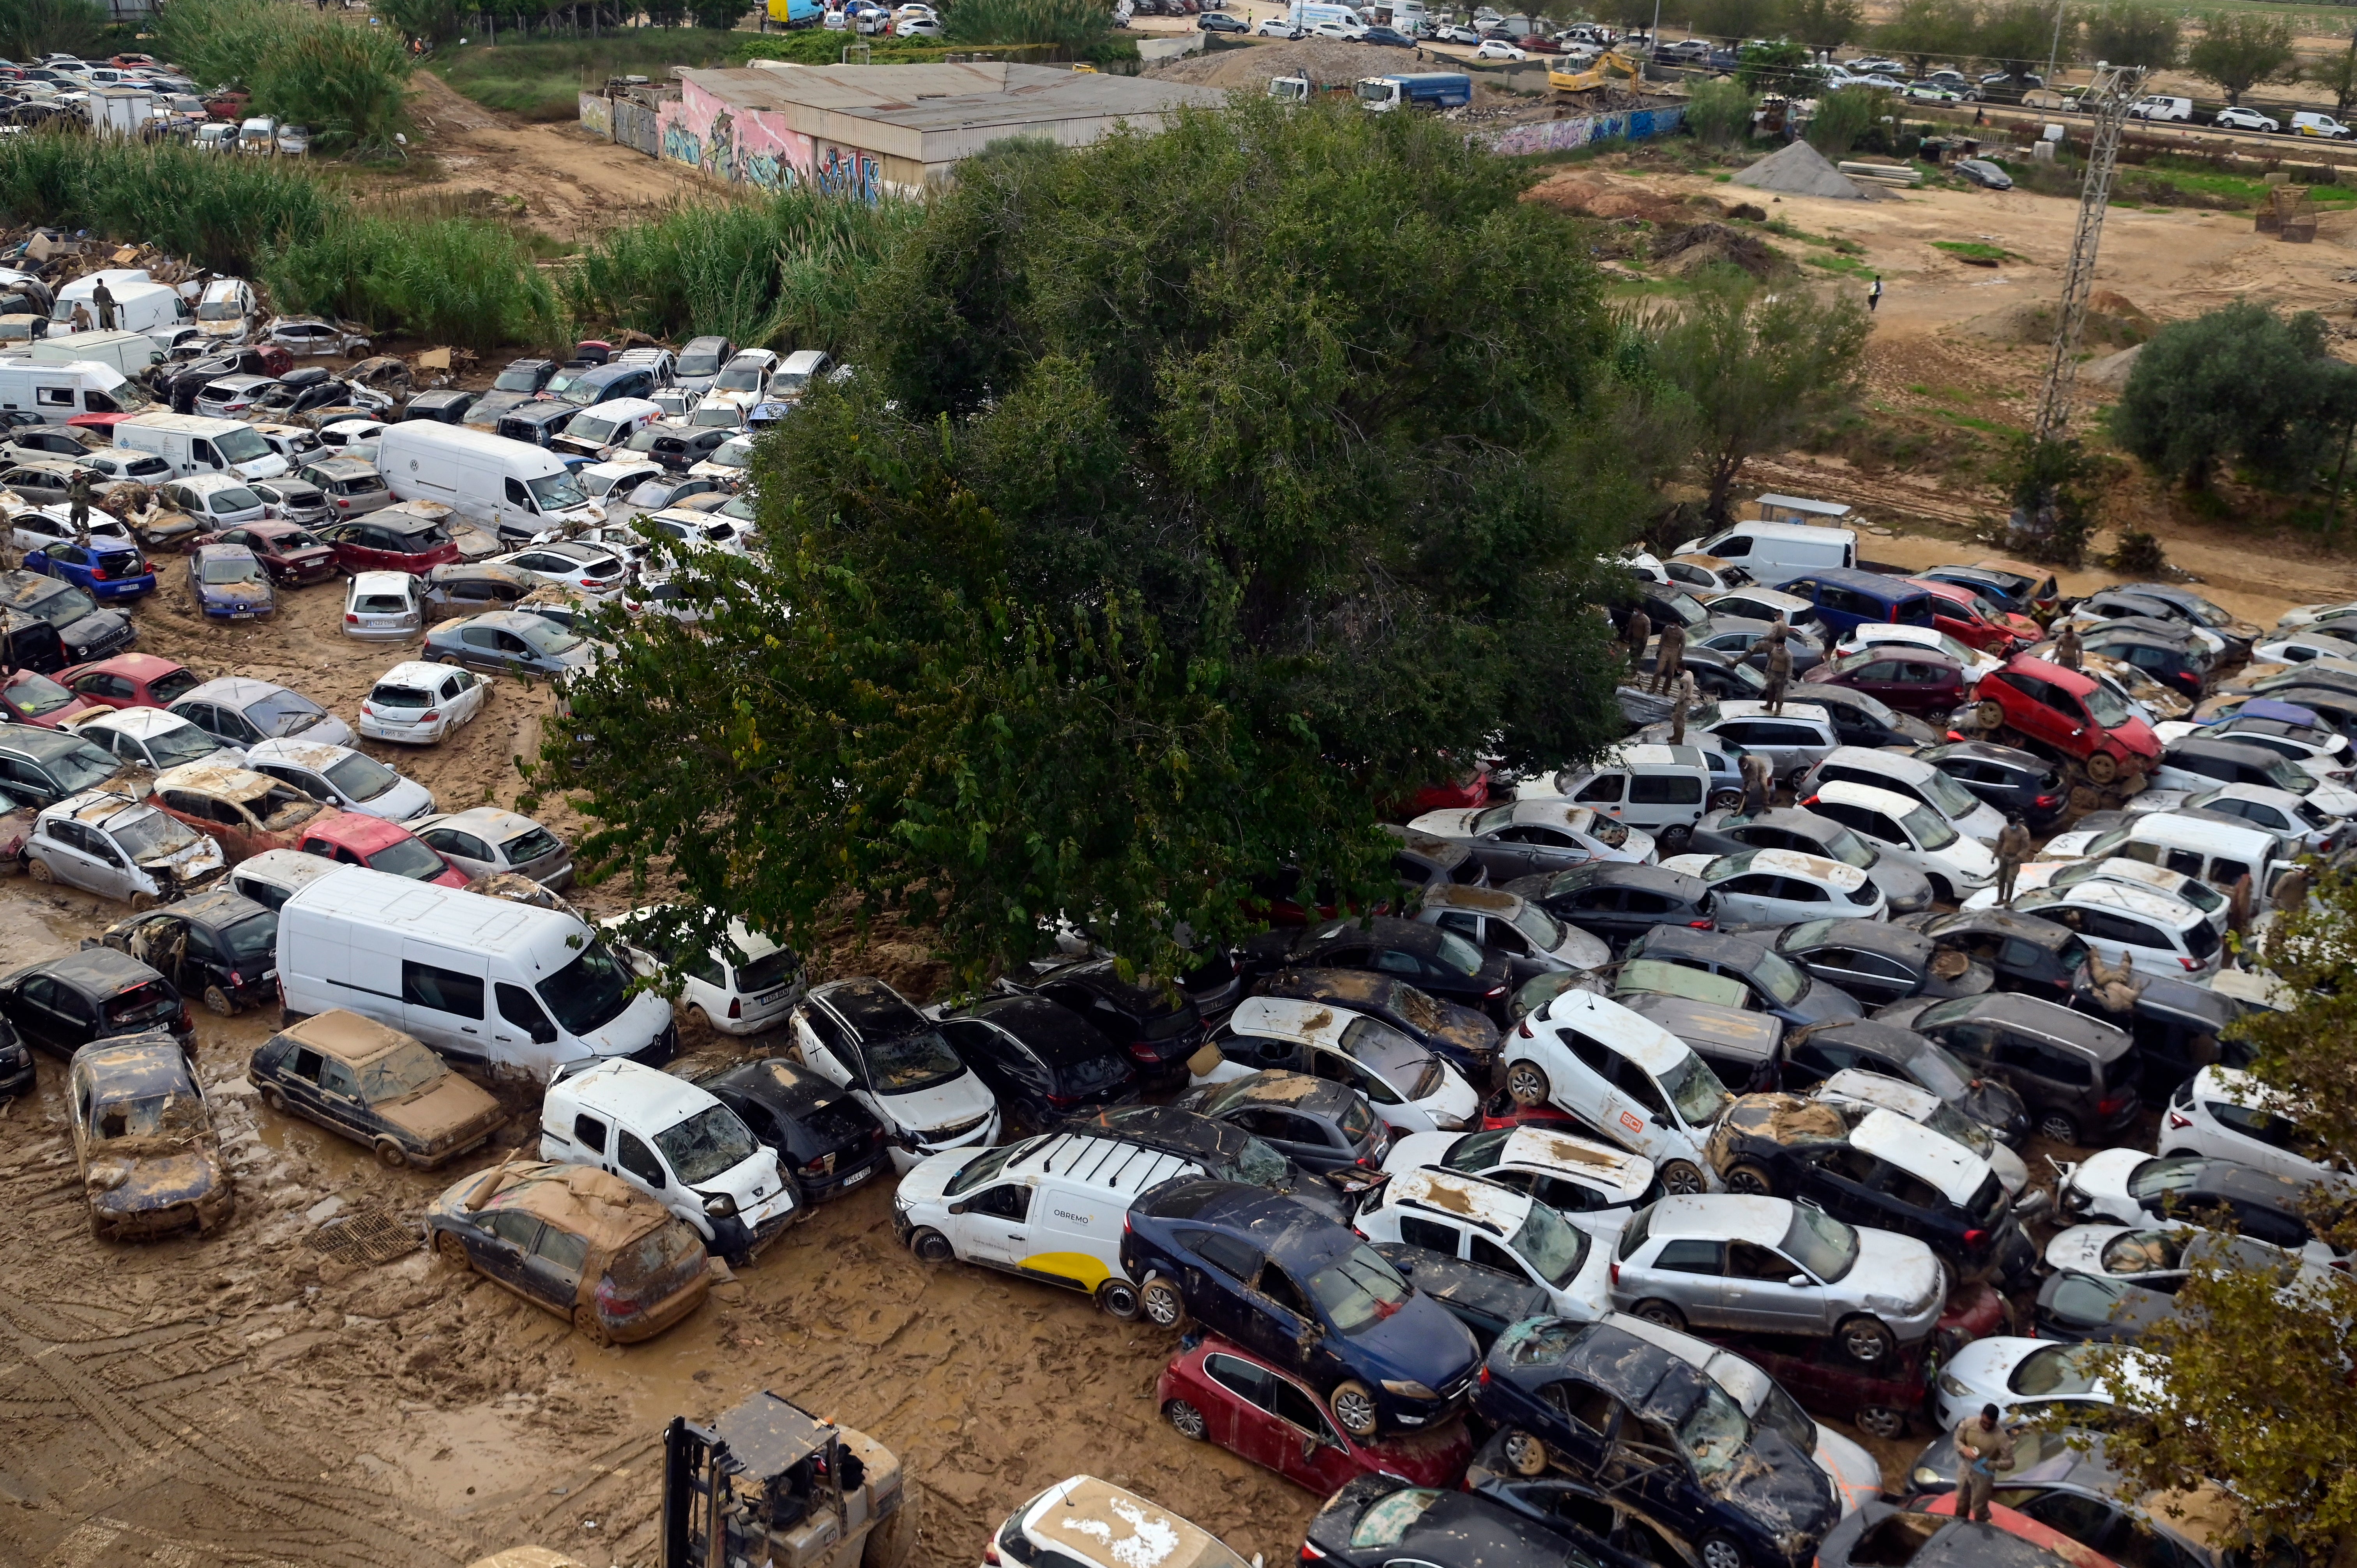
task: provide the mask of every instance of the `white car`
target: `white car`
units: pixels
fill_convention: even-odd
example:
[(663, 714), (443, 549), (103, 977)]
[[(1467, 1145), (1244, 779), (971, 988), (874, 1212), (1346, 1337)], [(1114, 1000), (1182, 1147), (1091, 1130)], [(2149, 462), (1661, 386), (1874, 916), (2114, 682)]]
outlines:
[(2351, 834), (2349, 816), (2333, 812), (2316, 798), (2320, 794), (2336, 805), (2346, 787), (2319, 783), (2315, 790), (2298, 793), (2260, 785), (2233, 784), (2206, 787), (2196, 792), (2170, 789), (2148, 790), (2130, 800), (2128, 814), (2196, 809), (2237, 817), (2278, 836), (2293, 853), (2330, 854)]
[(599, 545), (561, 541), (531, 545), (507, 555), (491, 558), (494, 564), (507, 565), (530, 574), (541, 581), (560, 586), (597, 601), (608, 598), (625, 586), (626, 574), (623, 561), (614, 553)]
[(2207, 725), (2183, 721), (2168, 721), (2153, 726), (2156, 737), (2166, 747), (2195, 735), (2271, 750), (2319, 779), (2347, 786), (2357, 774), (2357, 759), (2344, 736), (2333, 730), (2238, 713), (2233, 717)]
[(576, 478), (586, 496), (604, 508), (617, 503), (642, 483), (664, 478), (668, 472), (658, 463), (623, 458), (588, 464), (576, 470)]
[(487, 804), (455, 812), (429, 814), (410, 823), (411, 831), (469, 878), (508, 875), (522, 876), (554, 893), (571, 885), (575, 873), (569, 844), (531, 817)]
[(789, 1015), (806, 990), (803, 966), (793, 952), (733, 918), (728, 922), (726, 941), (683, 960), (671, 944), (659, 940), (643, 929), (648, 909), (601, 919), (599, 926), (610, 945), (640, 977), (650, 979), (675, 968), (681, 978), (680, 1005), (720, 1033), (735, 1036), (751, 1035), (776, 1026)]
[(1929, 81), (1920, 81), (1907, 84), (1902, 95), (1909, 100), (1921, 102), (1953, 103), (1962, 101), (1963, 94), (1939, 82)]
[(2345, 1187), (2353, 1184), (2349, 1172), (2309, 1157), (2316, 1141), (2298, 1125), (2297, 1103), (2245, 1071), (2212, 1065), (2203, 1069), (2173, 1096), (2163, 1118), (2159, 1144), (2165, 1156), (2193, 1154), (2232, 1160), (2304, 1183), (2320, 1183)]
[(1616, 1236), (1654, 1184), (1655, 1167), (1651, 1160), (1542, 1123), (1460, 1133), (1418, 1133), (1398, 1139), (1383, 1160), (1383, 1170), (1394, 1175), (1432, 1168), (1470, 1176), (1535, 1197), (1580, 1228), (1606, 1240)]
[(2297, 607), (2283, 613), (2276, 623), (2279, 629), (2298, 629), (2337, 618), (2357, 617), (2357, 599), (2323, 602)]
[(1733, 1097), (1706, 1063), (1672, 1033), (1609, 998), (1574, 989), (1547, 1002), (1505, 1037), (1501, 1057), (1505, 1088), (1519, 1105), (1554, 1104), (1619, 1146), (1653, 1160), (1665, 1192), (1696, 1194), (1716, 1184), (1701, 1149)]
[(1480, 1097), (1455, 1069), (1412, 1038), (1381, 1020), (1325, 1003), (1250, 996), (1237, 1005), (1211, 1038), (1222, 1058), (1206, 1071), (1190, 1073), (1190, 1086), (1227, 1082), (1269, 1069), (1300, 1071), (1348, 1085), (1365, 1096), (1384, 1123), (1399, 1133), (1461, 1132), (1479, 1123)]
[(424, 630), (425, 585), (417, 575), (400, 571), (367, 571), (356, 573), (350, 579), (341, 628), (345, 636), (366, 640), (405, 640)]
[(747, 547), (748, 531), (741, 521), (722, 514), (680, 507), (668, 507), (647, 515), (642, 521), (690, 549), (715, 548), (741, 555), (748, 553)]
[(2152, 889), (2113, 881), (2091, 880), (2016, 895), (2011, 908), (2018, 913), (2054, 922), (2077, 931), (2088, 948), (2113, 962), (2132, 959), (2137, 971), (2146, 975), (2165, 974), (2199, 982), (2214, 973), (2222, 961), (2222, 943), (2207, 916), (2190, 905)]
[(1607, 1283), (1613, 1251), (1545, 1204), (1523, 1192), (1450, 1171), (1415, 1168), (1394, 1174), (1358, 1211), (1351, 1227), (1372, 1242), (1403, 1242), (1476, 1263), (1524, 1280), (1544, 1292), (1555, 1315), (1594, 1322), (1611, 1309)]
[(690, 478), (707, 478), (731, 490), (743, 483), (748, 476), (756, 437), (748, 434), (731, 438), (712, 451), (710, 455), (691, 466), (687, 472)]
[(2280, 124), (2276, 119), (2244, 106), (2231, 106), (2221, 110), (2213, 117), (2213, 124), (2219, 127), (2275, 134), (2280, 131)]
[(1813, 792), (1800, 798), (1804, 810), (1843, 825), (1884, 855), (1920, 873), (1929, 881), (1935, 902), (1956, 902), (1992, 886), (1997, 868), (1993, 850), (1979, 840), (1964, 836), (1949, 819), (1911, 795), (1887, 789), (1843, 780), (1822, 781)]
[(1282, 16), (1271, 16), (1261, 20), (1252, 30), (1254, 36), (1297, 39), (1304, 36), (1302, 30), (1295, 27)]
[(2047, 1267), (2057, 1272), (2082, 1273), (2110, 1281), (2131, 1283), (2172, 1294), (2198, 1269), (2208, 1267), (2290, 1273), (2302, 1284), (2321, 1284), (2326, 1273), (2276, 1246), (2233, 1233), (2185, 1225), (2157, 1228), (2110, 1224), (2074, 1225), (2053, 1237), (2043, 1254)]
[(1967, 1117), (1931, 1091), (1907, 1080), (1857, 1068), (1847, 1068), (1835, 1072), (1810, 1092), (1809, 1098), (1831, 1105), (1888, 1110), (1958, 1144), (1986, 1165), (2015, 1205), (2014, 1215), (2020, 1218), (2042, 1212), (2051, 1198), (2040, 1189), (2029, 1188), (2028, 1166), (2018, 1153), (1996, 1141), (1987, 1125)]
[(106, 791), (88, 791), (63, 800), (41, 811), (24, 844), (24, 868), (34, 882), (62, 884), (145, 909), (209, 886), (227, 870), (221, 845), (145, 802)]
[(1698, 877), (1709, 886), (1722, 926), (1780, 926), (1835, 916), (1873, 920), (1887, 918), (1889, 912), (1883, 895), (1863, 870), (1838, 862), (1793, 850), (1750, 850), (1717, 856), (1703, 854), (1678, 856), (1663, 863), (1664, 869)]
[(1955, 1352), (1942, 1368), (1935, 1382), (1936, 1427), (1948, 1432), (1991, 1403), (1998, 1408), (2001, 1419), (2026, 1419), (2058, 1411), (2105, 1412), (2115, 1403), (2115, 1388), (2149, 1389), (2166, 1362), (2160, 1358), (2123, 1346), (2104, 1344), (2057, 1344), (2024, 1337), (1995, 1336), (1969, 1342)]
[(896, 21), (892, 27), (892, 33), (898, 37), (937, 38), (944, 37), (944, 29), (937, 20), (923, 16), (911, 16)]
[(243, 767), (289, 784), (317, 800), (352, 812), (405, 824), (436, 811), (433, 791), (424, 785), (402, 776), (365, 754), (347, 746), (295, 739), (268, 739), (247, 748)]
[(231, 746), (180, 716), (158, 708), (134, 707), (103, 709), (74, 716), (65, 726), (80, 736), (109, 751), (130, 766), (158, 772), (194, 762), (216, 760), (230, 766), (242, 766), (243, 748)]
[(1846, 745), (1824, 759), (1807, 773), (1795, 795), (1817, 794), (1827, 782), (1848, 781), (1907, 795), (1934, 809), (1963, 835), (1992, 846), (2004, 829), (2005, 818), (1996, 808), (1978, 800), (1950, 775), (1915, 757), (1887, 750)]
[(1500, 39), (1484, 39), (1476, 48), (1471, 58), (1481, 60), (1522, 61), (1527, 59), (1527, 53), (1523, 48)]
[(378, 441), (389, 427), (384, 422), (359, 417), (351, 417), (332, 422), (318, 428), (317, 433), (321, 445), (331, 455), (353, 455), (347, 450), (356, 444)]
[(905, 1175), (928, 1157), (953, 1149), (984, 1148), (996, 1142), (1003, 1120), (995, 1094), (960, 1060), (937, 1028), (893, 989), (879, 980), (862, 978), (826, 983), (810, 991), (790, 1015), (795, 1051), (806, 1066), (851, 1093), (886, 1128), (895, 1168)]
[(1434, 42), (1477, 46), (1482, 41), (1480, 35), (1471, 28), (1460, 25), (1448, 24), (1435, 28), (1432, 37)]
[(1761, 757), (1776, 779), (1792, 779), (1802, 774), (1842, 746), (1831, 715), (1822, 704), (1798, 702), (1784, 703), (1781, 713), (1770, 714), (1767, 703), (1747, 699), (1728, 699), (1709, 704), (1701, 715), (1690, 715), (1689, 734), (1714, 737)]
[[(2098, 860), (2041, 861), (2026, 864), (2017, 872), (2016, 897), (2050, 887), (2070, 887), (2090, 880), (2115, 882), (2150, 889), (2199, 909), (2222, 938), (2226, 929), (2229, 910), (2226, 897), (2195, 878), (2120, 854)], [(1993, 886), (1964, 901), (1961, 908), (1969, 912), (1998, 907)]]
[(1954, 638), (1932, 628), (1889, 623), (1861, 623), (1833, 649), (1832, 657), (1843, 657), (1878, 646), (1899, 645), (1941, 652), (1957, 662), (1963, 671), (1967, 692), (1982, 676), (2001, 667), (2001, 661), (1986, 652), (1970, 648)]
[[(14, 511), (9, 519), (14, 544), (20, 553), (46, 550), (76, 538), (77, 532), (65, 508), (27, 506)], [(109, 538), (136, 544), (128, 525), (94, 507), (90, 515), (88, 531), (93, 539)]]
[[(2254, 664), (2304, 664), (2321, 659), (2345, 660), (2357, 658), (2357, 644), (2338, 637), (2314, 633), (2301, 633), (2264, 641), (2253, 649), (2250, 661)], [(2350, 623), (2334, 623), (2338, 626), (2346, 626)]]
[(378, 678), (363, 701), (355, 725), (361, 735), (376, 740), (414, 745), (435, 745), (479, 714), (489, 700), (491, 688), (490, 679), (456, 667), (418, 660), (404, 660)]
[(2077, 1221), (2106, 1220), (2121, 1224), (2156, 1227), (2182, 1222), (2192, 1210), (2223, 1208), (2236, 1219), (2244, 1234), (2269, 1241), (2319, 1267), (2343, 1264), (2346, 1260), (2305, 1218), (2304, 1208), (2313, 1194), (2313, 1183), (2244, 1164), (2197, 1155), (2158, 1156), (2136, 1149), (2111, 1148), (2059, 1166), (2057, 1194), (2062, 1215)]
[(1415, 918), (1457, 933), (1480, 947), (1495, 950), (1542, 972), (1597, 970), (1610, 962), (1611, 948), (1598, 938), (1561, 921), (1533, 902), (1498, 889), (1445, 883), (1426, 889)]

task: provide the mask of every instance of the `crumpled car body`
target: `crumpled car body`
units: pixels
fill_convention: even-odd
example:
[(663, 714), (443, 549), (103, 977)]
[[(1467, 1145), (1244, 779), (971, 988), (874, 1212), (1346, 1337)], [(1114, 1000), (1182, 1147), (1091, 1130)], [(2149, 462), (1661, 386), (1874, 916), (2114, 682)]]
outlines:
[(230, 1219), (234, 1208), (233, 1184), (221, 1155), (210, 1110), (178, 1044), (167, 1034), (158, 1031), (91, 1043), (76, 1052), (70, 1069), (70, 1096), (74, 1144), (92, 1231), (104, 1240), (159, 1236), (191, 1226), (207, 1235)]

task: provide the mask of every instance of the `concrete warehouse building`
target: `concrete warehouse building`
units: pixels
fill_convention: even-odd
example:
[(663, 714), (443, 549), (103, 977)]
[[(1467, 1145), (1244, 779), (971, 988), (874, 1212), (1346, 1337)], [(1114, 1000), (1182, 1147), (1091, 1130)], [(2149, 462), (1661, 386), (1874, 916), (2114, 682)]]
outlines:
[(886, 190), (910, 195), (952, 178), (955, 164), (996, 140), (1029, 135), (1076, 146), (1092, 143), (1123, 123), (1151, 132), (1181, 105), (1218, 106), (1227, 98), (1222, 90), (1156, 80), (1003, 62), (854, 65), (811, 68), (764, 61), (752, 69), (680, 70), (678, 96), (664, 93), (655, 109), (661, 156), (732, 181), (783, 189), (809, 180), (827, 190), (875, 199)]

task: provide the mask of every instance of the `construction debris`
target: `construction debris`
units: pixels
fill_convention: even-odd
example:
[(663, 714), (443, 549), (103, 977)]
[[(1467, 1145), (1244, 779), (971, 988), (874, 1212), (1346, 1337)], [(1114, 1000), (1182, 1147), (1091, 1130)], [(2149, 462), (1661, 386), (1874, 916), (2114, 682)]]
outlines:
[(1781, 195), (1805, 196), (1834, 199), (1862, 200), (1884, 199), (1879, 189), (1862, 186), (1846, 176), (1806, 142), (1795, 141), (1761, 159), (1732, 177), (1731, 183)]

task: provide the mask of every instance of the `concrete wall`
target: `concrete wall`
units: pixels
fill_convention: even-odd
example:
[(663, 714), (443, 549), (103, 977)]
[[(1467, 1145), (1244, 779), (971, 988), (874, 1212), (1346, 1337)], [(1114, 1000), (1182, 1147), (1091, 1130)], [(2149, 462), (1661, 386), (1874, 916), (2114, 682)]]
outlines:
[(779, 116), (738, 110), (688, 81), (676, 102), (665, 104), (660, 113), (662, 158), (697, 167), (716, 178), (776, 190), (813, 184), (829, 194), (848, 195), (874, 202), (888, 189), (909, 194), (922, 189), (924, 171), (910, 160), (791, 130)]
[(579, 121), (585, 131), (607, 140), (612, 140), (612, 113), (610, 102), (604, 94), (584, 91), (579, 94)]
[(1593, 142), (1622, 137), (1638, 141), (1669, 134), (1683, 123), (1684, 105), (1673, 106), (1620, 113), (1595, 115), (1505, 127), (1493, 131), (1473, 133), (1472, 139), (1502, 155), (1521, 155), (1576, 149)]

